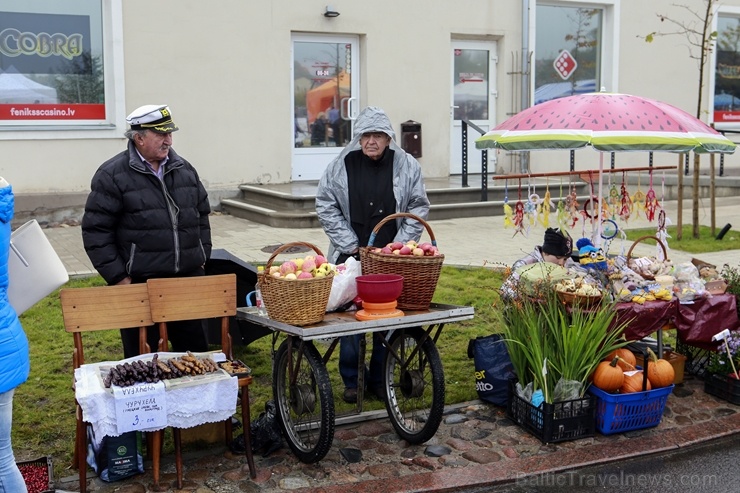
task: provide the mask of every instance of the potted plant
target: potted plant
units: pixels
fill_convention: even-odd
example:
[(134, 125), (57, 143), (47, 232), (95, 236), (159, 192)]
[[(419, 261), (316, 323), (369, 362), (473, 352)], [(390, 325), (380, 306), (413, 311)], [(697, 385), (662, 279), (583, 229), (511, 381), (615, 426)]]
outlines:
[(705, 381), (705, 392), (716, 396), (726, 400), (734, 404), (740, 404), (740, 331), (731, 332), (724, 340), (720, 350), (711, 354), (707, 368), (707, 375)]
[[(581, 306), (564, 303), (551, 288), (540, 286), (537, 297), (519, 296), (511, 299), (501, 314), (504, 340), (518, 378), (516, 388), (512, 385), (507, 411), (512, 419), (546, 442), (557, 441), (563, 436), (547, 436), (548, 420), (557, 419), (557, 414), (584, 413), (584, 419), (593, 419), (593, 406), (586, 392), (589, 384), (588, 379), (597, 365), (611, 352), (628, 343), (620, 339), (625, 325), (611, 327), (616, 313), (612, 302), (605, 298), (598, 304), (587, 308)], [(565, 439), (578, 438), (591, 435), (575, 433)], [(541, 411), (539, 415), (531, 409), (527, 410), (528, 406)], [(554, 414), (549, 416), (548, 410), (554, 410)], [(589, 432), (593, 435), (593, 424)]]

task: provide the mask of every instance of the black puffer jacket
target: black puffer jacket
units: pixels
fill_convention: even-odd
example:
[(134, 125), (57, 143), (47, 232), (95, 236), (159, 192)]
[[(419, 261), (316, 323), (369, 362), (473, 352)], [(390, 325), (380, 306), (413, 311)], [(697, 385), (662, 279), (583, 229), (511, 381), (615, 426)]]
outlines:
[(127, 277), (138, 279), (156, 277), (168, 277), (191, 272), (203, 265), (210, 256), (212, 246), (209, 218), (210, 208), (206, 192), (194, 167), (170, 149), (163, 182), (141, 161), (133, 143), (129, 141), (128, 149), (102, 164), (93, 177), (82, 223), (82, 232), (84, 247), (94, 266), (102, 277), (110, 284), (115, 284)]

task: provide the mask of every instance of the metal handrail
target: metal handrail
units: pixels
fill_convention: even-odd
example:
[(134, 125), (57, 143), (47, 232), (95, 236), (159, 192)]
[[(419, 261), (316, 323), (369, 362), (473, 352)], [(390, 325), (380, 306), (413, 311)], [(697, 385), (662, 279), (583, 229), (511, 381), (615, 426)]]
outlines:
[[(475, 131), (483, 135), (487, 132), (485, 131), (465, 118), (461, 118), (462, 138), (462, 187), (468, 187), (468, 126), (472, 127)], [(487, 176), (488, 172), (487, 165), (487, 149), (481, 149), (481, 201), (484, 202), (488, 200), (488, 193)]]

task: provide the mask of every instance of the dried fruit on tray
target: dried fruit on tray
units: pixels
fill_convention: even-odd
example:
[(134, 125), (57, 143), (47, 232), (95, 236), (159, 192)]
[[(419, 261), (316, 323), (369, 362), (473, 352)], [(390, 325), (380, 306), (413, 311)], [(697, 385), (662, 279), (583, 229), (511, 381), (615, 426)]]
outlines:
[(251, 368), (239, 360), (222, 361), (218, 365), (228, 373), (232, 375), (239, 376), (247, 376), (251, 374)]

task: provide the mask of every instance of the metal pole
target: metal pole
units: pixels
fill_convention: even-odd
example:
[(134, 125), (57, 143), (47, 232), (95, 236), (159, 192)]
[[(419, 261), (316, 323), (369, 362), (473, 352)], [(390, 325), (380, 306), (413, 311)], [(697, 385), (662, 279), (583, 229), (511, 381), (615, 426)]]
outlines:
[(488, 193), (487, 178), (488, 172), (487, 153), (487, 149), (483, 149), (481, 152), (481, 201), (485, 203), (488, 199)]
[(468, 127), (467, 123), (464, 119), (461, 120), (462, 138), (462, 187), (468, 187)]

